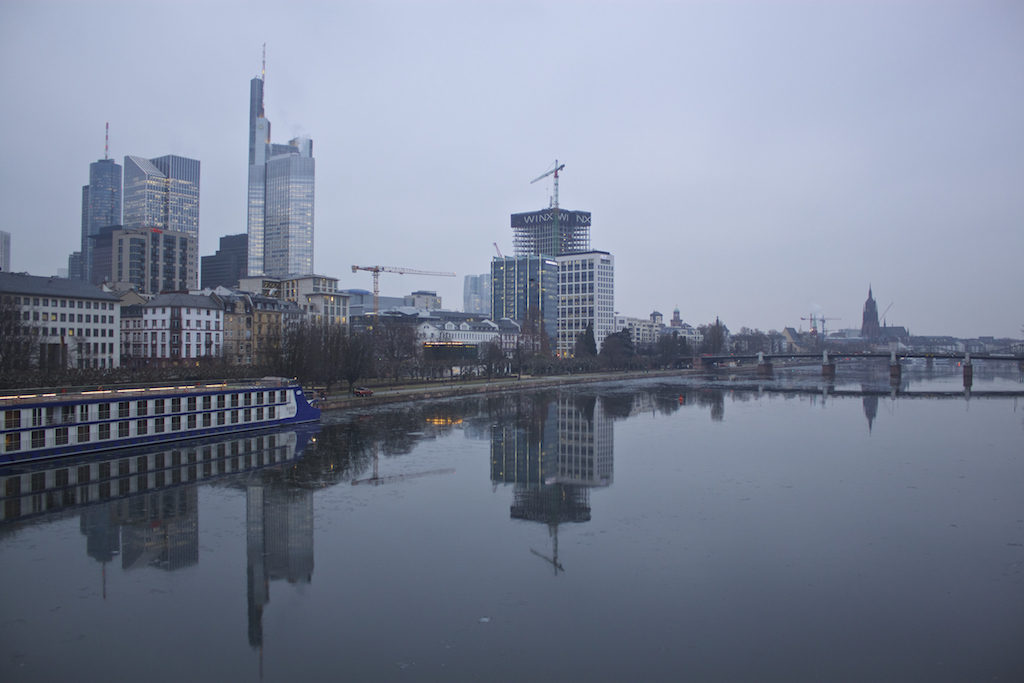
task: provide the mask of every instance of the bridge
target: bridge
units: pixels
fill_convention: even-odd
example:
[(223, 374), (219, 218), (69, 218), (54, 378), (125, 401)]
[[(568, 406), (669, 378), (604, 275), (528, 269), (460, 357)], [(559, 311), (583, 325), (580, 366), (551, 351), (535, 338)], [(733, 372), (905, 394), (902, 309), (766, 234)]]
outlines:
[(963, 379), (965, 388), (969, 388), (973, 382), (973, 360), (996, 361), (1017, 363), (1019, 368), (1024, 372), (1024, 354), (1002, 353), (973, 353), (895, 351), (883, 352), (831, 353), (826, 350), (819, 353), (794, 352), (784, 353), (780, 352), (772, 353), (762, 352), (742, 354), (710, 354), (696, 357), (694, 364), (709, 367), (726, 363), (749, 361), (757, 361), (758, 373), (763, 376), (770, 376), (773, 370), (773, 361), (785, 361), (798, 362), (803, 360), (820, 359), (822, 366), (822, 376), (826, 379), (835, 379), (836, 360), (853, 361), (865, 359), (889, 359), (890, 381), (899, 382), (902, 374), (901, 361), (905, 359), (949, 360), (958, 361), (963, 369)]

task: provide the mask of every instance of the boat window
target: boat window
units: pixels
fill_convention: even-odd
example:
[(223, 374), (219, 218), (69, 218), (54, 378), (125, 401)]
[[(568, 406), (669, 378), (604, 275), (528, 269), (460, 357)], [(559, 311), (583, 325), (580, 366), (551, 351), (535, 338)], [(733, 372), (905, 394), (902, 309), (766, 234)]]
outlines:
[(212, 407), (212, 396), (203, 396), (203, 410), (210, 410)]
[(231, 395), (231, 407), (238, 407), (239, 405), (239, 396), (237, 393)]
[(174, 415), (172, 419), (171, 427), (173, 431), (179, 431), (181, 428), (181, 415)]
[(244, 413), (243, 420), (246, 422), (250, 422), (252, 419), (252, 409), (250, 408), (246, 408), (245, 410), (244, 408)]
[(203, 413), (203, 427), (207, 427), (211, 426), (212, 420), (211, 413)]
[(171, 413), (177, 413), (181, 412), (181, 398), (173, 398), (171, 401)]
[(18, 409), (5, 411), (5, 418), (4, 423), (6, 429), (13, 429), (20, 428), (21, 418), (21, 412), (19, 408)]
[(239, 412), (238, 410), (234, 410), (232, 411), (231, 412), (231, 423), (234, 424), (238, 424)]
[(156, 418), (154, 421), (154, 433), (160, 433), (164, 432), (165, 428), (165, 418)]
[(143, 435), (147, 434), (148, 430), (148, 420), (143, 419), (136, 422), (136, 431), (137, 435)]
[(123, 421), (118, 423), (118, 438), (124, 438), (130, 436), (130, 423), (127, 421)]
[(118, 403), (118, 416), (122, 418), (128, 417), (130, 414), (130, 403), (126, 401)]
[(256, 393), (256, 405), (260, 405), (264, 403), (264, 392), (261, 391)]
[(74, 407), (70, 405), (65, 405), (61, 407), (61, 423), (69, 423), (74, 421)]
[(31, 440), (32, 448), (41, 448), (45, 446), (45, 430), (36, 430), (31, 433)]
[(244, 405), (247, 406), (251, 406), (252, 404), (252, 399), (253, 397), (251, 392), (248, 392), (244, 394)]
[(197, 425), (196, 414), (189, 414), (187, 417), (187, 429), (195, 429)]
[(55, 429), (55, 445), (65, 445), (69, 443), (69, 435), (67, 427), (59, 427)]
[(287, 402), (288, 398), (287, 391), (283, 389), (279, 391), (279, 402), (283, 403)]
[(148, 413), (148, 400), (142, 400), (137, 403), (136, 410), (136, 415), (141, 417), (142, 416), (146, 416)]
[(256, 417), (257, 421), (262, 421), (264, 418), (264, 409), (263, 407), (260, 407), (256, 408)]
[(77, 443), (84, 443), (89, 442), (90, 438), (90, 425), (79, 425), (77, 432)]
[(154, 403), (154, 414), (163, 414), (165, 411), (165, 399), (157, 399)]
[(268, 419), (272, 419), (271, 420), (276, 418), (276, 407), (274, 406), (270, 406), (267, 408), (268, 414)]
[(78, 416), (78, 422), (87, 422), (89, 419), (89, 407), (87, 404), (79, 405)]
[(98, 431), (98, 438), (101, 440), (110, 439), (110, 423), (100, 423)]
[(224, 408), (226, 405), (226, 396), (223, 394), (219, 394), (217, 397), (217, 408)]
[(110, 418), (110, 403), (102, 403), (98, 405), (98, 419), (103, 420)]
[(226, 413), (222, 411), (217, 413), (217, 424), (220, 425), (224, 425), (225, 423), (226, 417)]
[(197, 401), (196, 397), (192, 396), (188, 398), (187, 407), (188, 411), (195, 411), (197, 407)]
[(43, 422), (43, 408), (33, 408), (31, 418), (31, 426), (35, 427), (42, 426)]

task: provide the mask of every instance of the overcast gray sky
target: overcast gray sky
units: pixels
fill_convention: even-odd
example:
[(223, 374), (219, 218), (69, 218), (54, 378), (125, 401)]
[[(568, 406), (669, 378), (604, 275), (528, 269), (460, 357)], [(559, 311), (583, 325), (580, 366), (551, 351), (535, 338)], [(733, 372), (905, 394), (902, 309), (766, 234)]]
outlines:
[(248, 81), (259, 72), (261, 44), (267, 43), (266, 107), (276, 142), (300, 133), (312, 137), (317, 161), (315, 269), (349, 287), (371, 288), (369, 273), (351, 274), (350, 265), (393, 265), (458, 272), (458, 279), (381, 275), (383, 294), (436, 289), (449, 308), (462, 308), (462, 275), (488, 272), (494, 243), (512, 252), (509, 214), (547, 207), (551, 184), (529, 182), (558, 159), (566, 164), (559, 188), (563, 208), (592, 211), (591, 247), (615, 254), (617, 311), (637, 317), (679, 306), (684, 320), (695, 325), (720, 317), (731, 329), (800, 327), (808, 313), (838, 318), (830, 327), (858, 327), (869, 283), (890, 324), (905, 325), (915, 334), (1020, 336), (1024, 318), (1024, 3), (1016, 1), (700, 2), (118, 2), (4, 2), (0, 5), (0, 128), (6, 133), (0, 175), (1, 229), (12, 232), (12, 269), (53, 275), (79, 243), (81, 191), (91, 162), (103, 156), (104, 122), (111, 122), (110, 156), (182, 154), (202, 162), (200, 254), (213, 254), (220, 236), (246, 231)]

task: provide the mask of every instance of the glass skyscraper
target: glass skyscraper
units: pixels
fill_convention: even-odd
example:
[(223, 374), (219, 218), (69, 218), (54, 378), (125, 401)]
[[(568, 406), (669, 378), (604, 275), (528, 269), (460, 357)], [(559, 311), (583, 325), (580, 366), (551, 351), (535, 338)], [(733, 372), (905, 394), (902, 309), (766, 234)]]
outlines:
[(124, 187), (124, 228), (155, 228), (185, 233), (199, 239), (200, 164), (198, 160), (172, 155), (150, 159), (134, 156), (125, 156)]
[(265, 117), (263, 101), (264, 81), (262, 76), (251, 79), (250, 86), (248, 201), (248, 276), (281, 277), (313, 273), (313, 255), (315, 167), (312, 151), (312, 140), (308, 138), (294, 138), (287, 145), (270, 143), (270, 123)]
[(94, 237), (98, 235), (101, 228), (120, 224), (122, 207), (122, 167), (113, 160), (106, 157), (90, 164), (89, 177), (89, 184), (82, 187), (81, 243), (81, 278), (94, 284), (100, 284), (110, 273), (94, 272), (93, 265)]

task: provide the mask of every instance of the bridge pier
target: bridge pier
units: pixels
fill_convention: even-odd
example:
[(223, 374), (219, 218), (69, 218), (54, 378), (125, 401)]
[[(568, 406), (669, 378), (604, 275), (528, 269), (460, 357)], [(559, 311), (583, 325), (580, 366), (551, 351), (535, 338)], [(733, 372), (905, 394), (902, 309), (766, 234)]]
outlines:
[(894, 384), (900, 384), (901, 378), (902, 368), (896, 356), (895, 350), (890, 355), (890, 382)]
[(758, 356), (757, 375), (760, 377), (771, 377), (773, 373), (772, 363), (765, 360), (763, 352), (758, 352)]
[(834, 362), (830, 361), (827, 351), (822, 351), (822, 377), (827, 380), (831, 381), (835, 379), (836, 368)]
[(970, 358), (970, 354), (969, 352), (965, 354), (965, 358), (963, 364), (963, 385), (965, 389), (969, 390), (973, 383), (973, 366)]

